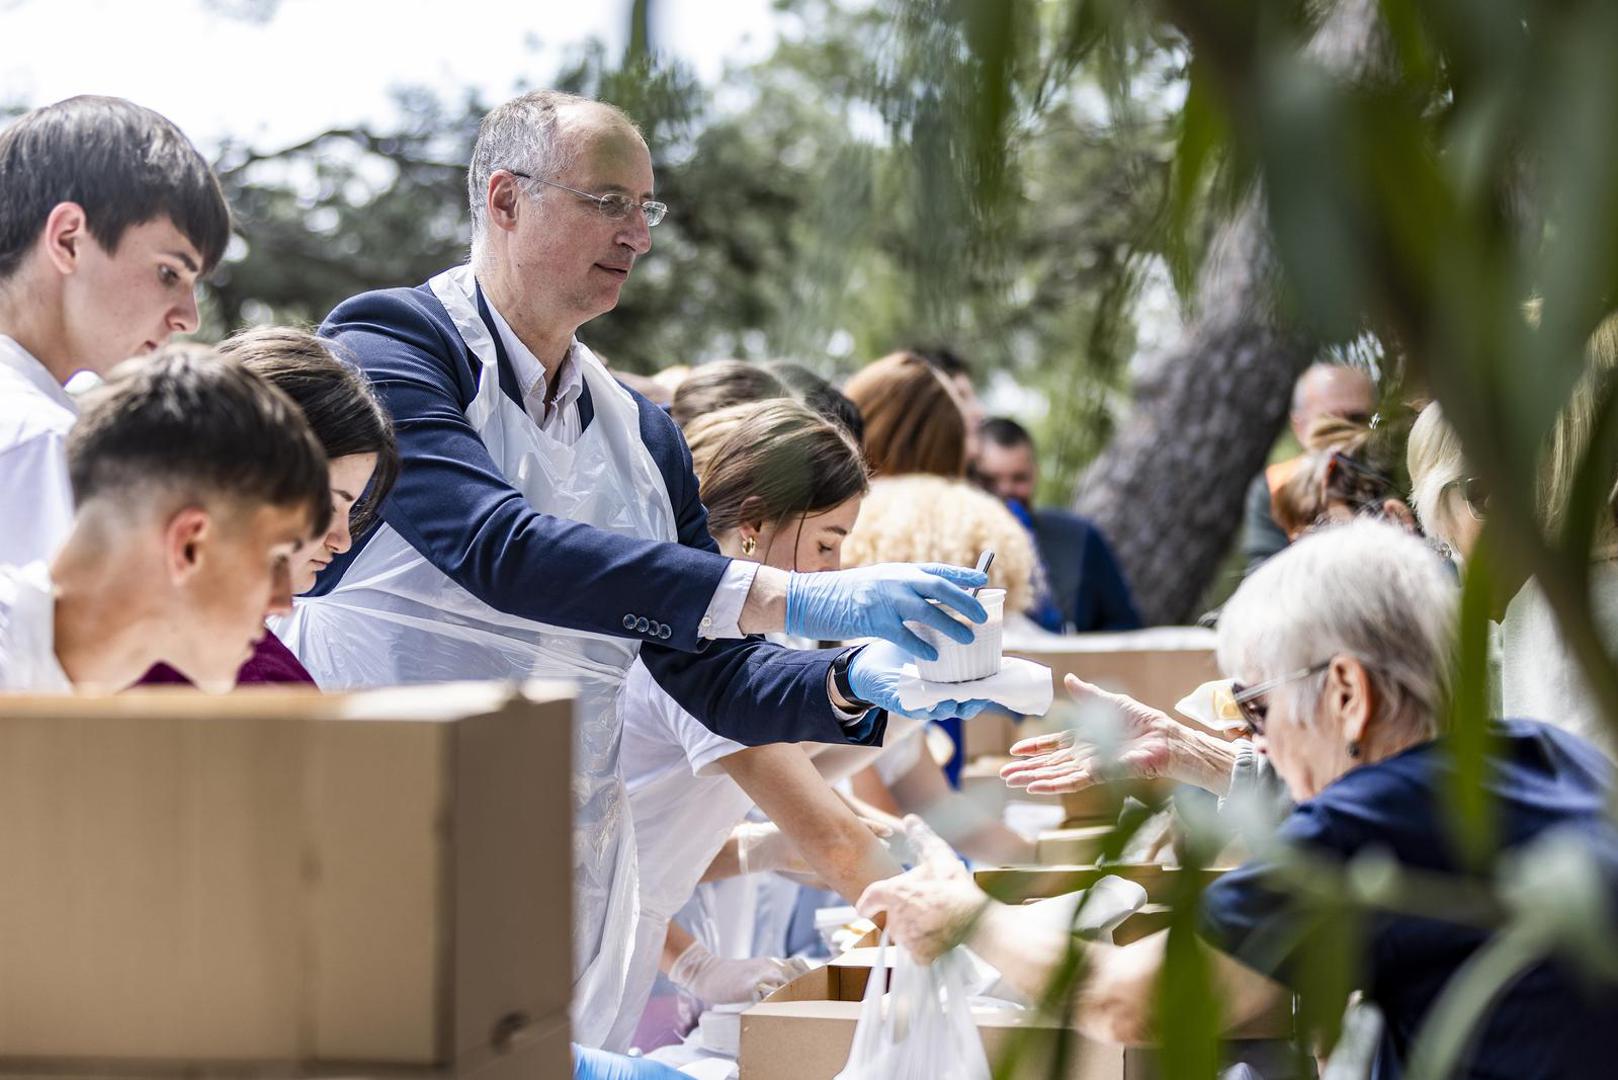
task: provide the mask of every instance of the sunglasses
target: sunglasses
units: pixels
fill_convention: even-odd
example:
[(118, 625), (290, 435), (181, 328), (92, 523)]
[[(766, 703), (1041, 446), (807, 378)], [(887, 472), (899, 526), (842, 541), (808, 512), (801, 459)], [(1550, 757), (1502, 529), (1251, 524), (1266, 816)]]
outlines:
[(1267, 718), (1268, 705), (1267, 694), (1288, 683), (1310, 677), (1327, 669), (1332, 661), (1328, 660), (1306, 668), (1250, 686), (1245, 686), (1233, 680), (1230, 686), (1232, 699), (1251, 737), (1263, 736)]

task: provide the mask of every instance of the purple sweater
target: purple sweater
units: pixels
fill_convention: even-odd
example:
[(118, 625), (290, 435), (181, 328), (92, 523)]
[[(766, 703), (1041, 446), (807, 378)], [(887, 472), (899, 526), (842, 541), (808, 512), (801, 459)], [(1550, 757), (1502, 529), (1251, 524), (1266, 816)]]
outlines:
[[(256, 644), (253, 654), (239, 670), (237, 684), (284, 684), (314, 686), (315, 682), (303, 665), (273, 632), (266, 631), (264, 637)], [(177, 671), (165, 664), (158, 663), (136, 685), (173, 684), (189, 685), (190, 681)]]

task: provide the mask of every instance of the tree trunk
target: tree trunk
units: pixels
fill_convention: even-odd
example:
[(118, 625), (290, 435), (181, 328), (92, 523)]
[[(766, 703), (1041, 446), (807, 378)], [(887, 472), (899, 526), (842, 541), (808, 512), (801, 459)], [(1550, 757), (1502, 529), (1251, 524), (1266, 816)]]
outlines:
[(1298, 331), (1281, 326), (1273, 311), (1270, 246), (1260, 197), (1250, 197), (1216, 237), (1198, 279), (1196, 311), (1177, 344), (1136, 378), (1132, 409), (1112, 443), (1087, 470), (1080, 484), (1077, 509), (1093, 519), (1114, 547), (1128, 577), (1143, 618), (1149, 623), (1186, 621), (1215, 574), (1240, 527), (1246, 487), (1263, 464), (1289, 409), (1293, 382), (1315, 353), (1314, 342)]
[[(1136, 378), (1131, 411), (1113, 441), (1081, 478), (1075, 507), (1093, 519), (1115, 548), (1132, 586), (1141, 614), (1148, 623), (1180, 622), (1196, 615), (1195, 608), (1241, 528), (1245, 490), (1264, 462), (1288, 413), (1292, 384), (1316, 353), (1319, 345), (1305, 330), (1280, 319), (1275, 301), (1274, 260), (1261, 193), (1250, 195), (1216, 236), (1198, 278), (1193, 316), (1177, 344)], [(1342, 0), (1334, 5), (1307, 46), (1312, 58), (1348, 78), (1364, 78), (1382, 53), (1376, 0)], [(1198, 2), (1178, 5), (1195, 50), (1199, 36), (1196, 23), (1208, 15)]]

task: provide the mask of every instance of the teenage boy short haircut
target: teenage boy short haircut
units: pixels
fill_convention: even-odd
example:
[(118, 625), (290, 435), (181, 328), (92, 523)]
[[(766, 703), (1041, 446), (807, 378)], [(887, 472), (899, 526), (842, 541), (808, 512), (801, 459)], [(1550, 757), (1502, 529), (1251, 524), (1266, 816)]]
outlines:
[(259, 375), (203, 346), (175, 345), (116, 366), (105, 383), (84, 394), (82, 411), (67, 440), (69, 477), (75, 501), (81, 506), (98, 496), (159, 487), (277, 507), (306, 506), (311, 519), (311, 535), (323, 534), (329, 525), (331, 498), (325, 454), (296, 404)]
[(202, 255), (204, 274), (218, 264), (228, 242), (231, 225), (227, 201), (209, 164), (174, 124), (156, 112), (116, 97), (79, 96), (28, 112), (0, 131), (0, 281), (14, 273), (37, 241), (52, 209), (62, 202), (78, 203), (86, 214), (89, 232), (101, 247), (113, 254), (127, 229), (166, 216)]

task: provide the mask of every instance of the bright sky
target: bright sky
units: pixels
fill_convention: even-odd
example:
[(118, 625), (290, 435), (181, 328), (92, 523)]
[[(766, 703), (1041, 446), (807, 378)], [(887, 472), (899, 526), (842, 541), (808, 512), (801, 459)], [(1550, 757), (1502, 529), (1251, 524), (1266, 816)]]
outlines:
[[(493, 101), (509, 95), (521, 80), (540, 85), (557, 70), (569, 49), (597, 36), (616, 52), (624, 46), (629, 0), (282, 0), (273, 18), (262, 24), (220, 13), (252, 4), (248, 0), (0, 0), (0, 102), (39, 105), (84, 92), (124, 96), (169, 116), (206, 151), (225, 135), (267, 150), (299, 141), (324, 129), (395, 116), (389, 90), (400, 85), (423, 85), (451, 93), (475, 86)], [(705, 82), (718, 79), (727, 61), (745, 63), (765, 57), (776, 37), (770, 0), (659, 0), (653, 5), (657, 44), (692, 64)]]

